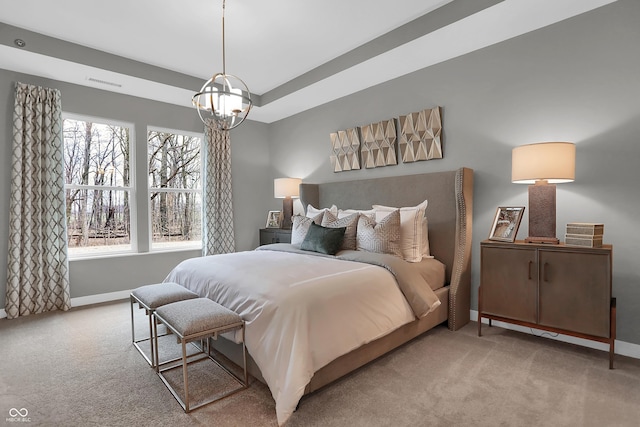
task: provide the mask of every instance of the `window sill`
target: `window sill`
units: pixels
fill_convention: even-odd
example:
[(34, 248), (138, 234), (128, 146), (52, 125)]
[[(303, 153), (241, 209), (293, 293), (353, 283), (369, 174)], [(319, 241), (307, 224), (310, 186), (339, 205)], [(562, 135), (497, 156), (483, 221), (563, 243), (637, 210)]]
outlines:
[(194, 251), (202, 252), (202, 247), (182, 247), (180, 248), (174, 248), (158, 249), (147, 252), (119, 252), (95, 254), (90, 254), (79, 256), (69, 257), (69, 263), (100, 259), (119, 258), (139, 256), (146, 256), (160, 254)]

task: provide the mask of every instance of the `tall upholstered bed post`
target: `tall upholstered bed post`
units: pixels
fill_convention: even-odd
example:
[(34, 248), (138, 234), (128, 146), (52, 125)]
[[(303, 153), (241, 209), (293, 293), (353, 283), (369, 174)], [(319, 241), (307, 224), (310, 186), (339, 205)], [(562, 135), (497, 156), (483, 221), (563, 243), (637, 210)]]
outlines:
[(305, 209), (308, 204), (318, 207), (327, 207), (334, 204), (341, 208), (362, 209), (370, 209), (373, 203), (390, 206), (415, 206), (426, 199), (429, 203), (426, 212), (428, 220), (430, 253), (446, 265), (446, 280), (449, 284), (448, 325), (451, 330), (457, 330), (469, 322), (471, 286), (470, 268), (472, 229), (473, 191), (473, 171), (467, 167), (453, 171), (439, 172), (423, 174), (315, 184), (300, 184), (300, 198)]

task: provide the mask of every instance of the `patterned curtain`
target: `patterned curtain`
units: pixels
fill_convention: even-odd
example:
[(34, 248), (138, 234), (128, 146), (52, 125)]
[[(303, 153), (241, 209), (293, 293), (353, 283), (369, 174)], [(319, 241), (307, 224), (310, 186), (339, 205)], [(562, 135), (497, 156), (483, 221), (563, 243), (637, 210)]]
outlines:
[(214, 124), (208, 123), (205, 127), (206, 146), (205, 163), (205, 177), (204, 181), (205, 199), (203, 256), (209, 255), (233, 252), (235, 251), (235, 241), (233, 219), (231, 162), (231, 152), (229, 132), (217, 129)]
[(67, 311), (70, 307), (70, 302), (66, 232), (62, 135), (61, 96), (58, 90), (17, 83), (16, 87), (13, 122), (13, 148), (11, 192), (10, 196), (8, 265), (5, 309), (9, 319), (58, 309)]

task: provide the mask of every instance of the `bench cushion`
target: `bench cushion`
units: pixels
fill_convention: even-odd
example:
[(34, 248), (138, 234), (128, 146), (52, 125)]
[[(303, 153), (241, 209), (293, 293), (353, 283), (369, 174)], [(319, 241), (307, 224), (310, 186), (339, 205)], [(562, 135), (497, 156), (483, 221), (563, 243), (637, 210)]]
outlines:
[(142, 286), (132, 291), (132, 295), (139, 301), (148, 307), (154, 310), (161, 306), (179, 301), (198, 298), (197, 294), (176, 283), (170, 282), (165, 283)]
[(239, 328), (242, 321), (240, 316), (232, 311), (207, 298), (199, 298), (172, 303), (159, 307), (156, 311), (156, 315), (159, 316), (179, 333), (183, 337), (211, 330), (222, 329), (235, 325)]

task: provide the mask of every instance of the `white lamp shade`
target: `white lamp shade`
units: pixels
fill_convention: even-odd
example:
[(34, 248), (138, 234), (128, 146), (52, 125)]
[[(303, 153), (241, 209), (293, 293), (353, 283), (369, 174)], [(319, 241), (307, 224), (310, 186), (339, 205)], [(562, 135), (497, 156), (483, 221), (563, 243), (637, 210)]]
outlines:
[(218, 110), (218, 93), (217, 88), (210, 86), (206, 87), (204, 91), (205, 107), (208, 111), (213, 109)]
[(522, 184), (533, 184), (537, 181), (541, 180), (545, 180), (549, 183), (563, 183), (575, 181), (575, 144), (568, 142), (545, 142), (543, 143), (529, 144), (516, 147), (512, 150), (512, 182)]
[(278, 178), (274, 180), (274, 198), (285, 198), (289, 197), (294, 198), (299, 198), (299, 186), (302, 180), (298, 178)]

